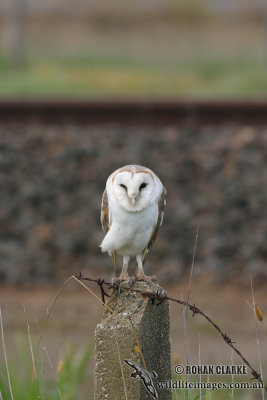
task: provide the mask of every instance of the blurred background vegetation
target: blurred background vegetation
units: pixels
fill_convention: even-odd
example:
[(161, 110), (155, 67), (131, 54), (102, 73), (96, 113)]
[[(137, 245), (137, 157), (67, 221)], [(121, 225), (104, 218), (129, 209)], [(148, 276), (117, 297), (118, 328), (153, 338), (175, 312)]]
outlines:
[(22, 0), (2, 0), (0, 4), (0, 95), (71, 95), (88, 96), (151, 95), (174, 96), (178, 95), (199, 97), (218, 96), (222, 97), (239, 96), (264, 96), (267, 90), (267, 7), (265, 0), (240, 0), (233, 2), (229, 0), (168, 0), (163, 2), (149, 0), (123, 1), (117, 0), (100, 2), (93, 0), (62, 1)]

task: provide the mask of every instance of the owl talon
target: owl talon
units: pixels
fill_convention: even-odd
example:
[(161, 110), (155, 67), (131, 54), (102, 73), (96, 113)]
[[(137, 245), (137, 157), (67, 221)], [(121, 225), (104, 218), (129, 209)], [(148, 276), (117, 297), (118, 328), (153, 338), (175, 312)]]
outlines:
[(112, 278), (112, 284), (119, 284), (123, 281), (130, 281), (131, 279), (129, 275), (127, 274), (122, 274), (118, 277)]
[(122, 274), (119, 278), (120, 281), (129, 281), (130, 277), (128, 274)]
[(153, 275), (154, 276), (147, 276), (143, 274), (137, 274), (135, 278), (138, 281), (144, 281), (148, 283), (152, 282), (150, 281), (156, 281), (157, 283), (157, 277)]

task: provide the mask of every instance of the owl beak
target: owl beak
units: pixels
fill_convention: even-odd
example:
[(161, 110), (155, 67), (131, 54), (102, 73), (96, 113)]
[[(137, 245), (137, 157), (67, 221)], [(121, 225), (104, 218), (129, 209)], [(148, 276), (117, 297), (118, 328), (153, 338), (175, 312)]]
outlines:
[(131, 195), (133, 196), (130, 196), (130, 202), (134, 207), (136, 204), (137, 197), (135, 195)]

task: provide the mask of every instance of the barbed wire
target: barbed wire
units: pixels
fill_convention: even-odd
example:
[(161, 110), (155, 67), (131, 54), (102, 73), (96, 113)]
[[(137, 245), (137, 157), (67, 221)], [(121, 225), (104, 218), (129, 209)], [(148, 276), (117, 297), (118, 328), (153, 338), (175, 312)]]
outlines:
[(159, 306), (163, 301), (168, 300), (189, 308), (192, 313), (192, 317), (196, 314), (200, 314), (214, 327), (224, 340), (226, 344), (230, 346), (249, 368), (253, 377), (252, 379), (258, 380), (264, 387), (265, 391), (267, 391), (267, 386), (265, 385), (259, 372), (254, 369), (251, 364), (242, 354), (236, 347), (235, 344), (227, 334), (206, 314), (194, 304), (193, 305), (185, 301), (173, 298), (159, 291), (157, 292), (144, 291), (130, 287), (121, 287), (120, 283), (112, 282), (113, 283), (107, 282), (103, 279), (99, 278), (84, 277), (80, 272), (74, 276), (79, 280), (87, 281), (95, 283), (99, 286), (102, 300), (103, 304), (105, 304), (105, 297), (111, 297), (105, 290), (103, 286), (105, 285), (108, 289), (112, 289), (123, 290), (142, 294), (142, 295), (147, 297), (153, 301), (157, 301), (156, 306)]

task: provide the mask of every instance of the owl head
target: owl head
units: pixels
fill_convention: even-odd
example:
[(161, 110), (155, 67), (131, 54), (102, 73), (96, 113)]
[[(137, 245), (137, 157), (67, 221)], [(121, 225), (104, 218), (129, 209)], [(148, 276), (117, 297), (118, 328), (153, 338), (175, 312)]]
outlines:
[(118, 205), (129, 212), (137, 212), (142, 210), (145, 208), (157, 197), (156, 192), (160, 192), (159, 185), (162, 191), (162, 185), (158, 177), (149, 169), (145, 167), (134, 165), (129, 165), (116, 170), (109, 178), (107, 187)]

